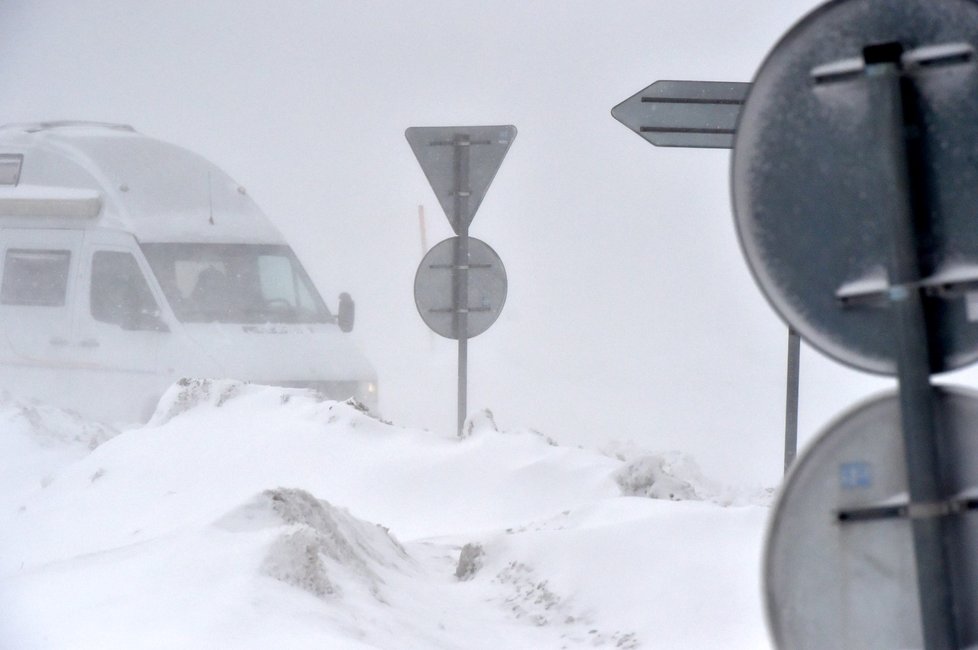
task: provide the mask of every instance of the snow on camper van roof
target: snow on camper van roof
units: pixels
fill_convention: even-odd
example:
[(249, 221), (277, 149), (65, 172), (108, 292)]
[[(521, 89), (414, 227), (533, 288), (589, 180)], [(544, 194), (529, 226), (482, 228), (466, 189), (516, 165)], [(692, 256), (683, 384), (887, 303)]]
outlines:
[[(145, 242), (285, 243), (283, 238), (244, 190), (218, 167), (191, 151), (144, 135), (125, 125), (88, 122), (41, 122), (0, 126), (0, 155), (24, 157), (16, 184), (0, 188), (0, 219), (22, 221), (33, 216), (51, 218), (70, 217), (74, 223), (80, 223), (79, 215), (88, 217), (88, 225), (129, 231)], [(47, 200), (46, 206), (33, 214), (30, 200), (39, 196)], [(80, 195), (88, 201), (86, 210), (70, 203)], [(96, 192), (99, 203), (92, 214), (92, 192)], [(51, 212), (59, 199), (64, 210)]]

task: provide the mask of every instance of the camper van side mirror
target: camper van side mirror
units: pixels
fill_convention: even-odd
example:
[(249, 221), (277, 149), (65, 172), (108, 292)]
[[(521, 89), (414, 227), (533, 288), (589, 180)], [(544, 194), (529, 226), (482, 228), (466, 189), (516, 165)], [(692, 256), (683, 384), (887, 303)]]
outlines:
[(355, 303), (349, 294), (344, 292), (339, 295), (339, 307), (337, 321), (340, 330), (344, 332), (349, 332), (353, 329), (355, 317)]

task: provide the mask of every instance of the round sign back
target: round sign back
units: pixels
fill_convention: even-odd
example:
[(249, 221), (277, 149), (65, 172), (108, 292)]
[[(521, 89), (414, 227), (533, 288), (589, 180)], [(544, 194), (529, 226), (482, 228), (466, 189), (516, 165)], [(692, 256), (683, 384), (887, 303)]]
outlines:
[(973, 50), (978, 49), (978, 3), (972, 0), (839, 0), (820, 7), (790, 30), (770, 53), (757, 74), (740, 115), (732, 160), (732, 190), (737, 229), (745, 255), (757, 282), (776, 311), (814, 347), (843, 363), (871, 372), (894, 375), (897, 341), (889, 301), (890, 217), (901, 194), (885, 182), (879, 170), (893, 167), (893, 152), (879, 136), (880, 106), (866, 80), (868, 69), (882, 51), (898, 64), (904, 88), (907, 142), (919, 265), (933, 340), (932, 372), (954, 369), (978, 359), (978, 100), (978, 71)]
[[(455, 304), (454, 289), (456, 247), (460, 238), (454, 237), (438, 243), (425, 255), (416, 273), (414, 287), (416, 306), (424, 322), (434, 331), (445, 338), (462, 338), (456, 331), (458, 309)], [(507, 276), (501, 260), (492, 248), (480, 240), (468, 236), (468, 261), (466, 270), (468, 293), (468, 303), (464, 309), (465, 338), (472, 338), (484, 332), (496, 321), (504, 305), (507, 291)]]
[[(846, 414), (827, 428), (796, 462), (783, 487), (771, 518), (764, 558), (764, 592), (769, 623), (776, 647), (803, 649), (847, 648), (863, 650), (924, 647), (918, 602), (912, 526), (907, 516), (907, 484), (898, 399), (890, 395), (877, 398)], [(948, 549), (961, 647), (971, 647), (978, 642), (978, 558), (974, 551), (978, 538), (978, 512), (971, 511), (978, 498), (978, 433), (973, 425), (978, 419), (978, 395), (960, 390), (940, 390), (935, 401), (948, 466), (944, 478), (955, 502), (955, 514), (948, 514)]]

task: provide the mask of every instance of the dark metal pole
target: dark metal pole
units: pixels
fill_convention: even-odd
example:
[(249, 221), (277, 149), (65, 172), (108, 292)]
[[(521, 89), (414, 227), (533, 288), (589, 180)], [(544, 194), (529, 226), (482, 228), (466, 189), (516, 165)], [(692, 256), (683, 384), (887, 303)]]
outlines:
[(458, 346), (458, 363), (457, 434), (462, 434), (467, 412), (467, 344), (468, 322), (468, 272), (469, 266), (468, 239), (470, 191), (469, 182), (470, 142), (468, 136), (458, 134), (454, 141), (455, 184), (454, 201), (455, 214), (458, 235), (455, 248), (453, 281), (454, 309), (454, 325)]
[(912, 183), (909, 167), (903, 108), (904, 96), (899, 62), (891, 56), (879, 61), (867, 61), (866, 74), (881, 140), (879, 144), (885, 153), (882, 164), (881, 179), (894, 198), (891, 215), (887, 215), (891, 233), (890, 298), (897, 334), (897, 363), (902, 432), (905, 449), (910, 511), (925, 648), (929, 650), (957, 650), (958, 644), (944, 530), (946, 519), (940, 505), (945, 497), (941, 488), (938, 434), (934, 402), (935, 394), (930, 382), (930, 359), (928, 325), (919, 283), (921, 272), (917, 252)]
[(800, 337), (797, 331), (789, 327), (788, 335), (785, 428), (784, 463), (784, 473), (787, 473), (797, 454), (797, 441), (799, 397), (800, 353)]

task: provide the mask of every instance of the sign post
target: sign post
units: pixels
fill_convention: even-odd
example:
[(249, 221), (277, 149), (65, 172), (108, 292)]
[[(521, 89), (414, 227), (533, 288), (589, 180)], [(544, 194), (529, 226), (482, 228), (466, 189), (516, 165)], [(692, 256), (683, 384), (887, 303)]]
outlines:
[[(406, 130), (405, 135), (457, 236), (440, 244), (430, 251), (422, 262), (415, 279), (415, 296), (421, 318), (437, 333), (458, 340), (457, 430), (461, 435), (467, 413), (468, 340), (486, 329), (497, 318), (505, 299), (505, 271), (499, 258), (485, 244), (469, 237), (469, 227), (516, 134), (514, 126), (462, 126), (458, 127), (411, 127)], [(481, 270), (493, 269), (502, 274), (502, 290), (480, 295), (485, 304), (471, 306), (472, 288), (476, 268), (472, 264), (472, 246), (476, 241), (480, 256), (486, 256), (483, 247), (491, 252), (492, 261), (483, 263)], [(449, 297), (450, 307), (432, 306), (432, 288), (439, 286), (437, 270), (450, 270), (451, 288)], [(478, 331), (472, 331), (473, 312), (492, 314), (492, 320)], [(450, 330), (432, 325), (433, 314), (446, 314), (451, 318)], [(451, 260), (447, 266), (441, 258), (449, 246), (451, 250)]]
[(457, 430), (461, 433), (467, 413), (468, 323), (469, 237), (468, 233), (471, 220), (469, 211), (470, 185), (469, 176), (470, 150), (472, 142), (468, 134), (456, 132), (449, 146), (453, 147), (454, 169), (454, 211), (457, 237), (454, 244), (453, 304), (455, 308), (453, 314), (454, 319), (453, 332), (458, 344), (457, 419)]
[[(978, 149), (978, 138), (959, 136), (978, 115), (971, 98), (976, 91), (971, 43), (978, 42), (976, 6), (955, 1), (900, 4), (910, 30), (926, 12), (937, 24), (946, 21), (945, 32), (916, 34), (893, 29), (893, 15), (865, 0), (852, 0), (802, 22), (780, 42), (762, 67), (741, 112), (731, 174), (737, 227), (749, 265), (772, 306), (818, 350), (852, 367), (898, 377), (898, 437), (902, 444), (907, 505), (901, 517), (909, 534), (920, 634), (901, 643), (931, 649), (957, 648), (975, 641), (963, 619), (974, 616), (975, 596), (957, 585), (961, 562), (950, 554), (965, 526), (954, 512), (954, 460), (945, 452), (949, 417), (939, 409), (929, 375), (971, 363), (978, 351), (978, 336), (967, 312), (967, 297), (978, 260), (978, 239), (966, 223), (973, 221), (970, 192), (956, 190), (960, 177), (976, 175), (964, 152)], [(793, 105), (792, 120), (771, 114), (773, 106)], [(826, 36), (847, 25), (845, 42), (826, 43)], [(773, 156), (785, 167), (779, 171), (756, 167)], [(960, 146), (947, 152), (935, 143), (955, 138)], [(872, 525), (853, 520), (854, 529)]]
[(797, 446), (799, 391), (800, 357), (800, 337), (796, 330), (789, 327), (788, 332), (787, 372), (786, 389), (785, 424), (784, 461), (784, 474), (787, 474), (797, 455)]
[[(750, 83), (735, 82), (662, 80), (656, 82), (612, 108), (612, 116), (653, 145), (668, 147), (732, 149), (740, 111), (750, 89)], [(800, 366), (800, 336), (789, 325), (785, 401), (784, 470), (786, 474), (797, 453), (798, 403)]]
[[(779, 648), (922, 648), (952, 650), (978, 645), (978, 577), (973, 557), (978, 538), (977, 397), (951, 395), (931, 384), (931, 375), (978, 362), (978, 235), (974, 215), (978, 197), (978, 133), (973, 125), (978, 122), (978, 2), (971, 0), (834, 0), (819, 7), (792, 28), (768, 55), (746, 93), (735, 122), (731, 176), (735, 221), (742, 248), (757, 284), (782, 319), (815, 349), (853, 368), (898, 378), (898, 394), (854, 411), (832, 425), (799, 460), (783, 486), (767, 539), (765, 585), (769, 621)], [(730, 125), (708, 123), (694, 133), (715, 145)], [(653, 121), (642, 133), (678, 137)]]

